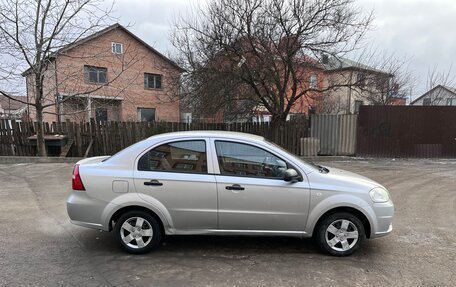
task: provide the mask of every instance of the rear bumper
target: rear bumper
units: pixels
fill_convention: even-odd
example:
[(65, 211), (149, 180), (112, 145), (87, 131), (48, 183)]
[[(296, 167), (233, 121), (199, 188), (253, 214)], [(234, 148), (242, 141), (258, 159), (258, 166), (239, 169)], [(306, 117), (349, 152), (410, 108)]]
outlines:
[(90, 228), (101, 229), (108, 232), (109, 226), (104, 226), (103, 222), (105, 222), (102, 217), (103, 212), (108, 204), (108, 203), (92, 198), (84, 191), (75, 191), (73, 190), (67, 199), (67, 212), (70, 219), (71, 223), (82, 226)]

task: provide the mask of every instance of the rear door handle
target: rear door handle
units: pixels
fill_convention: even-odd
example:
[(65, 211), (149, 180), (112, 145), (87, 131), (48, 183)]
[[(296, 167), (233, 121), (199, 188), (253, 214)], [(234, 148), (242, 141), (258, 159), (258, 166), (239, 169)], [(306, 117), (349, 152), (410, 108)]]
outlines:
[(230, 186), (226, 186), (226, 189), (229, 190), (244, 190), (246, 189), (238, 184), (234, 184)]
[(164, 184), (160, 182), (159, 181), (154, 179), (155, 180), (152, 180), (144, 182), (144, 185), (149, 186), (161, 186)]

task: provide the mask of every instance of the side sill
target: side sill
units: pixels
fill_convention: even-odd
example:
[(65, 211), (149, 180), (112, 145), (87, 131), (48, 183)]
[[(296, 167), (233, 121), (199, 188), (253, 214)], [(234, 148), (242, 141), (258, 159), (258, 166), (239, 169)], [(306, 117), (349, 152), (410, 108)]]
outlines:
[(170, 229), (165, 233), (168, 235), (229, 235), (252, 236), (277, 236), (294, 237), (307, 238), (311, 236), (303, 231), (281, 231), (259, 230), (232, 230), (210, 229), (188, 230), (182, 230)]

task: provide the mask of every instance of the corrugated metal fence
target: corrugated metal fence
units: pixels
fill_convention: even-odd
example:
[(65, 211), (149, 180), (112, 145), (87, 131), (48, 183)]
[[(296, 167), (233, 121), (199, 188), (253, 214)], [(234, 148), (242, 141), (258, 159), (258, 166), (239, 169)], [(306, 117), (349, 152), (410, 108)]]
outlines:
[(320, 140), (320, 148), (319, 155), (355, 155), (356, 137), (357, 115), (311, 115), (311, 127), (310, 134), (312, 138), (316, 138)]
[(357, 156), (374, 157), (409, 157), (430, 158), (434, 157), (456, 158), (456, 107), (450, 106), (361, 106), (359, 117), (359, 122), (357, 132)]

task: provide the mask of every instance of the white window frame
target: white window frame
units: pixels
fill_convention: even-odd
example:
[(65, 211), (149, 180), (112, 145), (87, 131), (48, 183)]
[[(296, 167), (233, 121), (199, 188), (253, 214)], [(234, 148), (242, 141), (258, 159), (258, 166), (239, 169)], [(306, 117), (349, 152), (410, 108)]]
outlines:
[[(115, 42), (111, 42), (112, 53), (115, 54), (123, 54), (123, 44), (121, 43)], [(120, 52), (117, 51), (118, 44), (120, 47)]]

